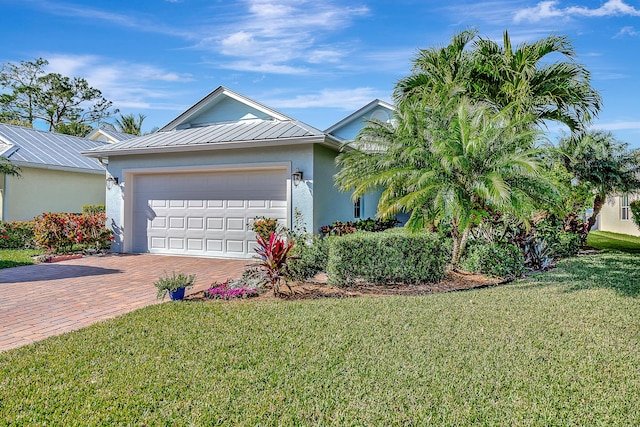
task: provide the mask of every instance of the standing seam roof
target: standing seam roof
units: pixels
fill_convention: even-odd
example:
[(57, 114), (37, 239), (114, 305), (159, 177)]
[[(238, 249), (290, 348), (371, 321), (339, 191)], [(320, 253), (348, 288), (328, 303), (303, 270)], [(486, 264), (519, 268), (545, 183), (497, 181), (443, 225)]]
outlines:
[(0, 152), (6, 152), (5, 157), (12, 161), (35, 164), (33, 166), (52, 166), (99, 170), (104, 170), (101, 164), (95, 159), (88, 158), (79, 153), (86, 150), (103, 148), (108, 143), (67, 135), (48, 132), (12, 125), (0, 124), (0, 139), (4, 142), (3, 146), (12, 146), (13, 150), (3, 150), (0, 146)]

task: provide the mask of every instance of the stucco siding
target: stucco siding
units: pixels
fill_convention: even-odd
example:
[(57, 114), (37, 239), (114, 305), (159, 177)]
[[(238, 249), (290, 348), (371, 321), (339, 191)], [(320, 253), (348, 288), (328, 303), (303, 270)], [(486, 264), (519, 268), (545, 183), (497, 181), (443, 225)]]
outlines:
[(354, 220), (354, 205), (350, 198), (351, 194), (338, 191), (334, 183), (334, 175), (338, 172), (335, 163), (336, 152), (320, 145), (314, 146), (314, 171), (315, 175), (313, 191), (314, 204), (313, 227), (313, 232), (317, 233), (319, 228), (324, 225), (328, 225), (337, 220), (344, 221), (350, 221)]
[[(621, 204), (620, 206), (621, 196), (610, 196), (600, 212), (599, 219), (600, 230), (605, 231), (631, 235), (640, 236), (640, 231), (633, 221), (631, 213), (630, 212), (628, 221), (621, 219)], [(640, 199), (638, 195), (629, 195), (629, 202)]]
[(21, 177), (7, 176), (3, 204), (3, 221), (15, 221), (30, 220), (45, 212), (81, 212), (83, 204), (105, 204), (105, 174), (77, 173), (46, 169), (23, 167), (21, 169)]
[(107, 194), (107, 216), (116, 236), (112, 249), (117, 252), (124, 252), (129, 247), (125, 241), (128, 235), (126, 231), (132, 216), (125, 210), (125, 203), (128, 199), (126, 192), (131, 190), (127, 183), (138, 173), (160, 173), (168, 168), (175, 170), (192, 170), (196, 167), (200, 170), (223, 168), (244, 168), (249, 169), (262, 167), (266, 164), (286, 165), (289, 173), (297, 168), (304, 173), (304, 181), (297, 186), (289, 185), (291, 193), (291, 204), (288, 214), (288, 226), (290, 226), (296, 210), (300, 210), (309, 230), (313, 227), (313, 147), (309, 146), (264, 147), (248, 150), (234, 149), (166, 154), (151, 154), (124, 156), (114, 156), (109, 159), (109, 173), (120, 180), (120, 185), (112, 188)]

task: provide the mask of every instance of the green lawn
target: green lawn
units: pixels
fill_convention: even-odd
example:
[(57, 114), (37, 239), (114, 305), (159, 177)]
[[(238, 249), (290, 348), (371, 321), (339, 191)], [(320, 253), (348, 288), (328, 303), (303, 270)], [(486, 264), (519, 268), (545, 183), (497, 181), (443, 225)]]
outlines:
[(555, 270), (506, 285), (481, 290), (425, 296), (261, 302), (163, 303), (66, 335), (0, 354), (0, 418), (7, 425), (413, 425), (559, 425), (640, 425), (640, 261), (639, 255), (610, 252), (562, 261)]
[(616, 250), (629, 253), (640, 253), (640, 237), (638, 237), (622, 234), (600, 231), (593, 231), (588, 234), (587, 243), (588, 245), (598, 249), (607, 250)]
[(0, 249), (0, 269), (33, 264), (32, 256), (42, 253), (42, 250), (26, 249)]

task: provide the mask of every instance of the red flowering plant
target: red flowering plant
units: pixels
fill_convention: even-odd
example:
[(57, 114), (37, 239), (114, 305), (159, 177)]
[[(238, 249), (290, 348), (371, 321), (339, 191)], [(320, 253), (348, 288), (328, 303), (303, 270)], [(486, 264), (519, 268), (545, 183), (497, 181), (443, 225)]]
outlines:
[(294, 241), (289, 241), (285, 235), (272, 232), (267, 241), (259, 234), (255, 237), (258, 245), (255, 249), (256, 253), (261, 257), (261, 261), (256, 264), (262, 271), (266, 277), (276, 296), (281, 294), (280, 285), (283, 281), (291, 293), (291, 288), (286, 281), (287, 262), (297, 257), (289, 254), (295, 243)]
[(99, 250), (106, 248), (112, 239), (112, 231), (106, 228), (106, 216), (104, 213), (89, 215), (84, 214), (50, 213), (45, 213), (36, 218), (34, 234), (34, 238), (38, 246), (53, 252), (58, 252), (71, 251), (74, 245), (78, 244), (92, 249)]

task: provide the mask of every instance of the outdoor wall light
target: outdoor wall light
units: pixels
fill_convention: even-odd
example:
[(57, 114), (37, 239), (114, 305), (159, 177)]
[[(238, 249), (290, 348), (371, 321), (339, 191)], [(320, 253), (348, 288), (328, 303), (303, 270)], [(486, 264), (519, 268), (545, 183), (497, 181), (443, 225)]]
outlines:
[(303, 172), (296, 168), (296, 169), (291, 175), (294, 186), (298, 186), (302, 180), (303, 178)]
[(106, 179), (106, 183), (107, 189), (111, 190), (112, 189), (114, 185), (118, 185), (119, 181), (117, 177), (113, 177), (111, 176)]

